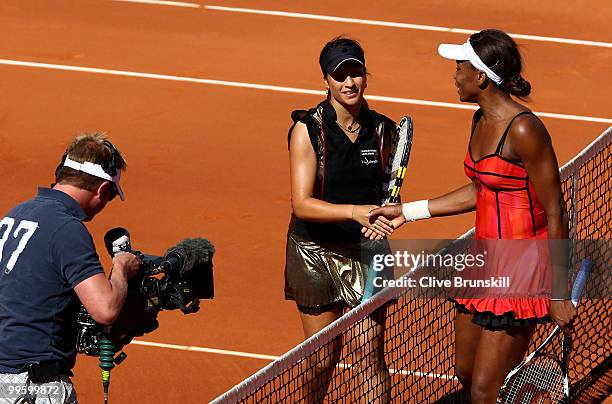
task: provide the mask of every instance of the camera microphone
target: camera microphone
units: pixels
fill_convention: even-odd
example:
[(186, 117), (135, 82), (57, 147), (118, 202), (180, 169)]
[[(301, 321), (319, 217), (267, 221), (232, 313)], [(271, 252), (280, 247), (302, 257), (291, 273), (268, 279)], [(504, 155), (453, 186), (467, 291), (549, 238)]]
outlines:
[(190, 238), (182, 241), (175, 246), (170, 248), (166, 253), (160, 265), (171, 272), (178, 271), (179, 277), (183, 277), (193, 271), (196, 267), (209, 264), (212, 260), (215, 250), (213, 245), (209, 240), (202, 238)]
[(174, 251), (166, 254), (161, 260), (158, 265), (165, 273), (172, 274), (180, 273), (180, 271), (183, 266), (184, 259), (182, 254)]
[(215, 248), (209, 240), (202, 238), (191, 238), (182, 241), (167, 251), (160, 266), (165, 265), (170, 269), (170, 274), (175, 274), (180, 280), (184, 281), (193, 286), (193, 291), (198, 299), (212, 299), (214, 296), (214, 287), (213, 264), (212, 259), (215, 252)]

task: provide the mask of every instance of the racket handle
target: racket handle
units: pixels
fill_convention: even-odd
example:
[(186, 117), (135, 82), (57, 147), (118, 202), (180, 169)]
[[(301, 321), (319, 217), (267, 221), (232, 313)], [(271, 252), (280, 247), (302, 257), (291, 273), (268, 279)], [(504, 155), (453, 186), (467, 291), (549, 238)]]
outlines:
[(574, 282), (571, 294), (571, 299), (574, 305), (577, 306), (585, 286), (594, 266), (594, 262), (588, 259), (582, 259), (581, 266)]

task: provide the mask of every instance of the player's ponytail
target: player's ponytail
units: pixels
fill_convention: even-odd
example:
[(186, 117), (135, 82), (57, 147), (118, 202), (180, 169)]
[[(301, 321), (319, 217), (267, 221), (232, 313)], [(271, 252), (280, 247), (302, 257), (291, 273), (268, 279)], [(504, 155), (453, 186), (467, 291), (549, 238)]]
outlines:
[(522, 75), (523, 68), (521, 55), (517, 44), (509, 35), (502, 31), (494, 29), (486, 29), (472, 35), (469, 40), (474, 50), (484, 63), (503, 80), (497, 87), (510, 94), (520, 98), (527, 97), (531, 92), (531, 85)]

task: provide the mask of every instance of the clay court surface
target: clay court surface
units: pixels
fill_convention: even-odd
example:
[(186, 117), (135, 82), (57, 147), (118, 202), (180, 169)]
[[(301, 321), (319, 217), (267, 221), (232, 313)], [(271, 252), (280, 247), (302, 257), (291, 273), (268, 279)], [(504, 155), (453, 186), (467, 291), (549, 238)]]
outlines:
[[(526, 65), (525, 75), (534, 89), (529, 107), (536, 111), (565, 115), (561, 117), (541, 117), (551, 134), (560, 165), (570, 159), (612, 123), (610, 110), (612, 34), (608, 28), (612, 13), (607, 0), (566, 2), (547, 1), (470, 1), (451, 8), (445, 1), (410, 2), (236, 1), (191, 2), (191, 6), (150, 4), (101, 0), (1, 0), (0, 5), (0, 129), (2, 187), (0, 206), (2, 212), (35, 194), (37, 185), (48, 185), (64, 148), (74, 135), (84, 131), (106, 131), (127, 156), (129, 167), (122, 184), (128, 198), (125, 203), (114, 202), (89, 226), (104, 264), (109, 264), (101, 238), (107, 229), (121, 225), (131, 231), (134, 249), (158, 255), (187, 236), (208, 237), (218, 249), (214, 260), (216, 299), (203, 302), (201, 312), (186, 317), (179, 312), (161, 313), (159, 329), (139, 341), (224, 350), (218, 353), (131, 344), (125, 349), (129, 359), (112, 372), (111, 403), (138, 403), (205, 402), (214, 398), (270, 362), (253, 354), (279, 356), (303, 340), (301, 326), (294, 304), (283, 300), (284, 241), (290, 212), (288, 157), (286, 135), (292, 110), (314, 106), (323, 96), (206, 81), (210, 80), (314, 90), (324, 89), (317, 61), (323, 43), (342, 33), (362, 41), (370, 73), (367, 95), (459, 104), (453, 83), (454, 63), (437, 57), (436, 48), (440, 42), (463, 43), (469, 35), (461, 33), (247, 13), (206, 8), (212, 6), (280, 11), (478, 30), (493, 27), (519, 34), (596, 41), (608, 46), (519, 39)], [(415, 122), (415, 139), (402, 199), (406, 200), (433, 196), (466, 183), (462, 168), (472, 111), (444, 106), (372, 100), (371, 107), (393, 118), (411, 114)], [(394, 235), (399, 238), (455, 238), (474, 224), (472, 215), (407, 225)], [(97, 358), (80, 357), (74, 373), (78, 394), (82, 403), (101, 402), (102, 394)], [(97, 70), (70, 70), (65, 66), (115, 70), (114, 74)], [(155, 74), (160, 76), (126, 75), (120, 72)]]

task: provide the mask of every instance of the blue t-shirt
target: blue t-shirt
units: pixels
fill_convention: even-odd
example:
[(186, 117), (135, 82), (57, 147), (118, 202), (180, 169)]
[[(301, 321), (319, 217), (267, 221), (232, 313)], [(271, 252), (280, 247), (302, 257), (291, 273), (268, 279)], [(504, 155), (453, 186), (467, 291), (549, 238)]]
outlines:
[(17, 373), (28, 363), (41, 361), (61, 360), (66, 369), (73, 368), (76, 358), (76, 329), (73, 323), (80, 305), (73, 288), (82, 281), (103, 271), (91, 236), (82, 222), (85, 218), (85, 212), (72, 197), (58, 190), (39, 188), (38, 196), (15, 207), (0, 221), (0, 372)]

